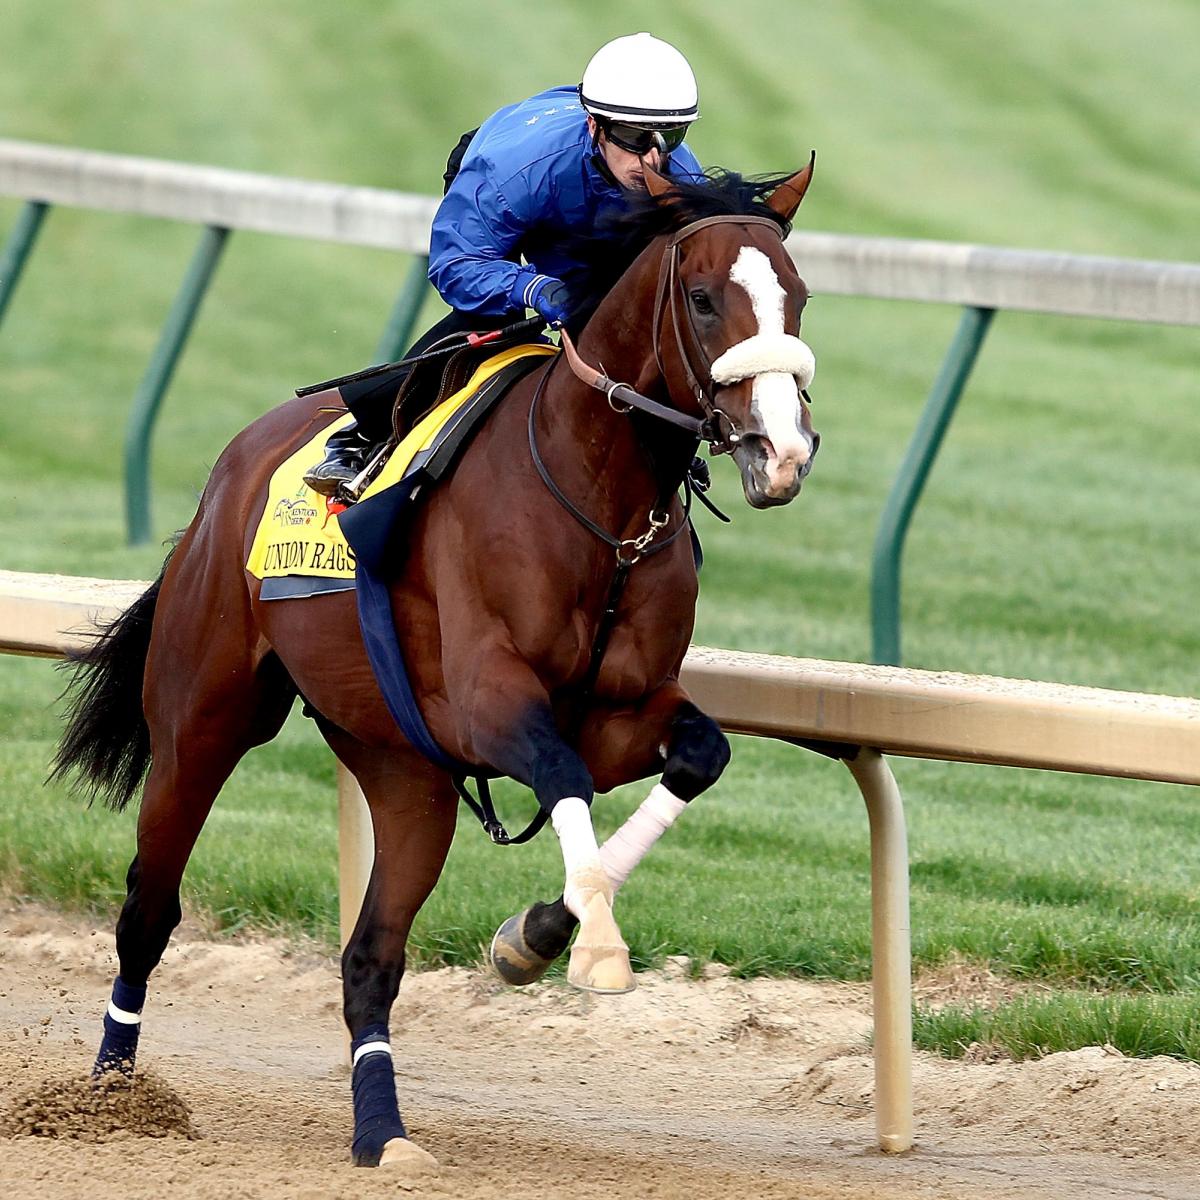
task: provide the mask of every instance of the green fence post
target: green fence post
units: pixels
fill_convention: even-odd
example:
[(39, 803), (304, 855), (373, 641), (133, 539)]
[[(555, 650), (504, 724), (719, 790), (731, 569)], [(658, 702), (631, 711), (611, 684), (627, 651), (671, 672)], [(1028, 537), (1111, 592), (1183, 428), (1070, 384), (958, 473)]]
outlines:
[(30, 200), (25, 203), (0, 256), (0, 320), (2, 320), (8, 303), (15, 288), (49, 206), (46, 202)]
[(208, 226), (204, 231), (180, 290), (169, 313), (153, 356), (137, 392), (126, 429), (125, 455), (127, 533), (129, 545), (143, 544), (150, 539), (149, 452), (152, 429), (165, 393), (229, 233), (226, 227)]
[(428, 286), (427, 274), (428, 256), (417, 256), (411, 266), (376, 351), (376, 362), (381, 363), (397, 361), (411, 343), (412, 331), (421, 308)]
[(910, 520), (995, 312), (992, 308), (966, 307), (959, 327), (936, 379), (887, 500), (876, 535), (872, 563), (871, 592), (872, 658), (876, 664), (900, 665), (900, 576), (902, 548)]

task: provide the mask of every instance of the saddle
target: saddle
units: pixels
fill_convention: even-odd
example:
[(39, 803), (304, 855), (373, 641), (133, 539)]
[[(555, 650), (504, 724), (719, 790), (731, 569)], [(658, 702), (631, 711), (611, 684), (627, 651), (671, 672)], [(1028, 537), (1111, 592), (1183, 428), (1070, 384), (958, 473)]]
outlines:
[[(550, 345), (513, 345), (497, 353), (493, 346), (470, 347), (470, 354), (457, 361), (454, 372), (425, 371), (414, 393), (403, 387), (409, 401), (401, 407), (408, 431), (373, 474), (359, 501), (348, 508), (343, 502), (314, 495), (303, 480), (304, 470), (325, 450), (325, 442), (349, 425), (351, 414), (344, 413), (301, 445), (277, 467), (270, 480), (267, 499), (245, 567), (262, 582), (261, 600), (286, 599), (355, 587), (356, 557), (364, 556), (377, 572), (386, 570), (388, 553), (403, 542), (407, 514), (419, 494), (423, 496), (452, 470), (461, 452), (512, 384), (557, 352)], [(370, 387), (399, 389), (393, 371), (370, 379)], [(448, 389), (465, 372), (471, 376), (461, 388)]]
[[(393, 403), (392, 418), (393, 434), (399, 443), (422, 418), (452, 395), (465, 388), (478, 367), (496, 352), (494, 344), (473, 345), (465, 345), (447, 357), (418, 362), (406, 369), (400, 380)], [(453, 334), (433, 344), (423, 353), (434, 353), (449, 344), (462, 339), (463, 334)]]

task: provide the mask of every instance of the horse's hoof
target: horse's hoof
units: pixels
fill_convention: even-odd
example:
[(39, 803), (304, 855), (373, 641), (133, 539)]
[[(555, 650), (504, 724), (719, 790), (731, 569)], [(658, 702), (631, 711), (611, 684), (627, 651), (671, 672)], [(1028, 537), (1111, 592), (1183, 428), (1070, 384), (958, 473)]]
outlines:
[(408, 1139), (399, 1137), (390, 1139), (384, 1146), (379, 1161), (379, 1167), (388, 1167), (411, 1177), (426, 1176), (438, 1174), (440, 1169), (438, 1161), (430, 1154)]
[(580, 872), (578, 880), (570, 880), (576, 887), (567, 904), (580, 921), (580, 929), (570, 953), (568, 983), (582, 990), (603, 994), (621, 994), (634, 990), (636, 985), (630, 964), (628, 949), (612, 914), (612, 887), (606, 876), (601, 873), (598, 881), (588, 877), (591, 873)]
[(529, 947), (524, 935), (524, 925), (530, 910), (526, 909), (521, 913), (508, 918), (497, 930), (492, 940), (489, 952), (489, 961), (496, 974), (506, 983), (513, 986), (524, 986), (541, 980), (553, 960), (544, 958)]
[(567, 979), (570, 984), (580, 990), (598, 994), (611, 995), (624, 994), (636, 989), (636, 981), (631, 968), (628, 949), (624, 946), (581, 946), (577, 943), (571, 950)]

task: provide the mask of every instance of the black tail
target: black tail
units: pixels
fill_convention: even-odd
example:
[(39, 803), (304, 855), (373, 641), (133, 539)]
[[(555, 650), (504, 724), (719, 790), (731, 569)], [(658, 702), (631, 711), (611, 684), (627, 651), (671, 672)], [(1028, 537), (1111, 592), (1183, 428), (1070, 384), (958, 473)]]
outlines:
[(70, 695), (67, 728), (60, 742), (50, 778), (55, 780), (75, 771), (93, 800), (100, 795), (114, 812), (123, 810), (146, 775), (151, 759), (149, 732), (143, 710), (142, 689), (154, 613), (162, 580), (162, 572), (149, 589), (97, 637), (89, 648), (71, 654), (65, 666), (73, 673), (65, 693)]

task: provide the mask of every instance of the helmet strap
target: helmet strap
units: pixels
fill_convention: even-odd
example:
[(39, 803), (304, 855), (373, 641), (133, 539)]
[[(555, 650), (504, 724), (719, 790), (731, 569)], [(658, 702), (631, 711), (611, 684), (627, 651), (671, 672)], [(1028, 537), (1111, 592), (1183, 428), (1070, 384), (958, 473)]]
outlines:
[(601, 133), (606, 131), (606, 123), (603, 119), (593, 114), (594, 128), (592, 135), (592, 163), (604, 179), (611, 185), (618, 188), (621, 186), (609, 166), (599, 143)]

